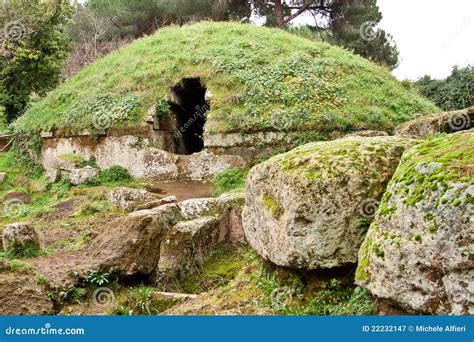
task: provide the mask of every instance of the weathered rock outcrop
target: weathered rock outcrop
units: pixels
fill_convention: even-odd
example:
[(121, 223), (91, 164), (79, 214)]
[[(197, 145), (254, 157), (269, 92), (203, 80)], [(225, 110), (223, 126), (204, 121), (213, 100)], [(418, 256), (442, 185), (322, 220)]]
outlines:
[(216, 198), (191, 199), (179, 203), (183, 220), (169, 230), (160, 245), (160, 259), (158, 265), (159, 277), (172, 277), (189, 272), (195, 265), (200, 265), (205, 258), (221, 244), (227, 242), (244, 242), (244, 237), (240, 217), (240, 213), (244, 203), (244, 193), (235, 193)]
[(30, 251), (39, 250), (40, 246), (40, 241), (37, 233), (32, 225), (28, 223), (14, 223), (5, 226), (2, 233), (2, 241), (4, 250), (10, 250), (14, 253), (21, 256), (24, 250), (29, 249)]
[(143, 176), (151, 178), (158, 180), (174, 180), (178, 178), (179, 174), (177, 163), (179, 159), (179, 156), (154, 148), (148, 148), (143, 158), (143, 164), (142, 168), (140, 172)]
[(128, 215), (112, 221), (98, 237), (95, 243), (91, 248), (92, 252), (88, 257), (94, 264), (94, 269), (101, 269), (116, 273), (123, 276), (128, 276), (136, 274), (142, 274), (149, 275), (153, 273), (157, 266), (160, 254), (160, 243), (166, 234), (181, 218), (181, 212), (177, 204), (168, 204), (152, 209), (133, 212)]
[(353, 137), (327, 142), (317, 142), (301, 146), (287, 153), (276, 156), (252, 169), (247, 180), (246, 191), (246, 202), (243, 214), (243, 222), (246, 238), (253, 248), (263, 257), (278, 265), (301, 269), (331, 268), (357, 262), (358, 250), (363, 238), (363, 234), (375, 211), (375, 207), (398, 164), (404, 150), (414, 144), (413, 140), (394, 137)]
[(438, 133), (451, 133), (464, 130), (468, 130), (474, 127), (474, 107), (469, 107), (471, 108), (456, 111), (444, 112), (426, 116), (422, 116), (414, 120), (402, 124), (397, 127), (395, 131), (396, 134), (401, 136), (417, 138), (423, 138)]
[(87, 183), (87, 182), (96, 178), (99, 176), (99, 170), (90, 166), (84, 166), (86, 167), (72, 169), (69, 173), (69, 179), (71, 184), (74, 185), (81, 185)]
[(195, 265), (200, 263), (206, 255), (215, 248), (219, 242), (219, 217), (204, 217), (178, 223), (170, 230), (160, 245), (160, 259), (158, 264), (158, 268), (161, 273), (172, 274), (179, 272), (185, 273)]
[(239, 219), (232, 218), (231, 214), (242, 208), (244, 199), (242, 194), (237, 193), (217, 198), (193, 199), (177, 203), (165, 204), (152, 209), (135, 211), (123, 217), (113, 220), (97, 237), (95, 242), (85, 253), (85, 269), (105, 270), (120, 276), (143, 275), (152, 275), (156, 270), (160, 273), (174, 276), (177, 271), (184, 273), (199, 262), (216, 248), (219, 243), (231, 241), (235, 241), (242, 237), (239, 233)]
[(181, 156), (180, 158), (179, 171), (182, 178), (199, 181), (209, 181), (215, 178), (216, 175), (225, 170), (231, 168), (235, 167), (242, 168), (247, 164), (242, 157), (234, 155), (218, 155), (207, 151), (203, 151), (189, 156)]
[(21, 271), (14, 271), (7, 261), (0, 259), (0, 315), (48, 315), (53, 314), (53, 304), (44, 289), (37, 285), (34, 274)]
[(120, 188), (115, 188), (109, 191), (107, 195), (107, 199), (115, 206), (123, 210), (127, 211), (131, 211), (135, 210), (139, 207), (142, 207), (149, 203), (155, 203), (157, 207), (160, 203), (159, 201), (163, 198), (160, 195), (146, 191), (147, 190), (122, 187), (118, 187)]
[(433, 314), (474, 314), (474, 171), (473, 167), (474, 153), (474, 130), (450, 135), (418, 145), (406, 152), (397, 170), (384, 195), (376, 217), (367, 234), (359, 254), (359, 263), (356, 275), (356, 281), (375, 295), (411, 311)]

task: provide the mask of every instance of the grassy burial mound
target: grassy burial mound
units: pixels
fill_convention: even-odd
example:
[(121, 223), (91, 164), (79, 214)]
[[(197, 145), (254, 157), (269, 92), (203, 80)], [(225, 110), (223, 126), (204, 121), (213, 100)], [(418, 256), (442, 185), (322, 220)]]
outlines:
[(283, 131), (320, 131), (323, 138), (326, 133), (373, 129), (390, 130), (400, 123), (411, 119), (414, 113), (429, 113), (438, 110), (433, 104), (391, 76), (387, 70), (345, 50), (325, 43), (308, 40), (280, 30), (235, 23), (215, 23), (207, 22), (181, 27), (173, 26), (162, 29), (153, 35), (140, 39), (110, 54), (91, 65), (53, 91), (45, 98), (33, 104), (16, 123), (16, 130), (29, 133), (51, 131), (72, 133), (97, 127), (97, 123), (109, 122), (114, 127), (127, 127), (143, 121), (154, 105), (158, 116), (169, 113), (176, 101), (188, 108), (202, 107), (210, 99), (210, 108), (205, 108), (205, 130), (206, 134), (240, 132)]

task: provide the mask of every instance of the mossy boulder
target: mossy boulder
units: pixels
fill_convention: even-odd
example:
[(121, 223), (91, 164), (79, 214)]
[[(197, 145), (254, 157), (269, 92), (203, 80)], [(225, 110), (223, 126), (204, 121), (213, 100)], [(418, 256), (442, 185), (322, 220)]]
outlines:
[(210, 106), (205, 127), (206, 134), (238, 132), (286, 131), (318, 131), (323, 137), (334, 131), (346, 132), (362, 130), (391, 130), (398, 124), (411, 119), (414, 113), (431, 113), (438, 110), (433, 104), (394, 78), (388, 70), (341, 48), (324, 43), (299, 37), (281, 30), (245, 24), (201, 22), (192, 26), (172, 26), (160, 29), (157, 33), (138, 40), (96, 61), (51, 92), (42, 100), (32, 104), (16, 124), (16, 130), (24, 132), (54, 131), (66, 133), (101, 130), (109, 126), (122, 128), (136, 125), (149, 116), (149, 109), (153, 108), (152, 114), (165, 115), (169, 112), (168, 101), (173, 98), (172, 88), (186, 78), (198, 78), (208, 91)]
[(359, 254), (359, 264), (356, 273), (356, 281), (375, 295), (412, 311), (433, 314), (474, 314), (474, 177), (473, 161), (474, 157), (474, 130), (441, 137), (416, 146), (406, 152), (385, 193), (375, 219), (370, 227)]
[(414, 140), (395, 137), (350, 137), (328, 142), (317, 142), (304, 145), (286, 153), (278, 155), (251, 169), (246, 183), (246, 203), (243, 213), (243, 223), (246, 237), (252, 247), (263, 257), (278, 265), (299, 269), (331, 268), (356, 263), (358, 250), (377, 205), (405, 150), (415, 144)]

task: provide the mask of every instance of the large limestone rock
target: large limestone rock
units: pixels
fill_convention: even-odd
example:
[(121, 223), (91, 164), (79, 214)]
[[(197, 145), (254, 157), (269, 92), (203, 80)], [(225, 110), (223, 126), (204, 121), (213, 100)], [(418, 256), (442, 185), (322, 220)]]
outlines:
[(423, 138), (438, 133), (451, 133), (464, 130), (468, 130), (474, 127), (474, 107), (469, 107), (471, 108), (455, 111), (443, 112), (427, 116), (423, 116), (411, 121), (402, 124), (397, 127), (395, 131), (396, 134), (401, 136), (419, 138)]
[(219, 218), (216, 216), (212, 217), (203, 217), (188, 221), (184, 221), (180, 222), (170, 230), (161, 243), (160, 248), (160, 259), (158, 265), (158, 269), (161, 274), (174, 275), (175, 272), (179, 272), (184, 273), (188, 271), (195, 265), (200, 264), (203, 260), (219, 243)]
[(237, 192), (233, 193), (228, 193), (216, 198), (202, 198), (190, 199), (180, 202), (179, 204), (183, 217), (187, 220), (204, 216), (222, 215), (224, 211), (234, 208), (239, 210), (242, 209), (245, 201), (245, 196), (243, 192)]
[(90, 166), (84, 166), (86, 167), (72, 169), (69, 174), (69, 179), (71, 184), (74, 185), (81, 185), (87, 183), (87, 182), (96, 178), (99, 176), (99, 170)]
[(157, 180), (173, 180), (178, 179), (179, 175), (177, 163), (179, 158), (178, 156), (155, 148), (148, 148), (144, 157), (144, 176), (150, 178)]
[(214, 179), (216, 175), (223, 171), (234, 167), (239, 168), (245, 167), (246, 163), (242, 157), (235, 155), (218, 155), (207, 151), (203, 151), (187, 156), (181, 156), (179, 165), (180, 173), (180, 177), (187, 179), (199, 181), (210, 181)]
[(88, 255), (88, 259), (94, 264), (93, 268), (104, 270), (126, 276), (137, 274), (149, 275), (153, 273), (157, 266), (160, 254), (160, 242), (171, 227), (181, 220), (181, 213), (177, 204), (168, 204), (152, 209), (133, 212), (126, 216), (117, 219), (111, 222), (106, 228), (97, 238), (95, 244), (91, 247), (92, 253)]
[(9, 263), (9, 262), (0, 258), (0, 315), (50, 315), (54, 313), (53, 308), (53, 304), (49, 298), (46, 291), (36, 283), (36, 279), (34, 274), (30, 272), (21, 270), (14, 270)]
[(473, 167), (474, 153), (474, 130), (450, 135), (421, 144), (407, 151), (384, 195), (376, 217), (369, 230), (359, 253), (359, 263), (356, 275), (357, 283), (379, 297), (411, 311), (432, 314), (474, 314), (474, 171)]
[(183, 220), (175, 225), (167, 232), (160, 245), (160, 259), (158, 265), (159, 278), (173, 277), (186, 274), (196, 266), (202, 264), (203, 260), (216, 249), (220, 244), (230, 242), (241, 242), (245, 240), (241, 223), (240, 215), (244, 202), (244, 193), (233, 193), (217, 198), (204, 198), (187, 200), (179, 203)]
[(32, 225), (28, 223), (14, 223), (12, 224), (6, 225), (2, 233), (2, 241), (4, 250), (9, 250), (13, 251), (16, 255), (21, 255), (25, 249), (34, 250), (38, 250), (40, 247), (40, 241), (37, 233)]
[(274, 157), (263, 163), (256, 166), (250, 171), (246, 186), (246, 202), (243, 214), (243, 224), (246, 237), (251, 246), (263, 257), (278, 265), (300, 269), (330, 268), (355, 263), (364, 232), (371, 220), (376, 206), (398, 164), (404, 150), (414, 144), (413, 140), (394, 137), (351, 137), (328, 142), (316, 142), (301, 146), (289, 152)]
[(107, 199), (115, 206), (123, 210), (128, 211), (132, 211), (138, 208), (146, 206), (148, 204), (158, 206), (162, 197), (160, 195), (146, 191), (147, 190), (122, 187), (118, 187), (120, 188), (115, 188), (109, 191), (107, 195)]

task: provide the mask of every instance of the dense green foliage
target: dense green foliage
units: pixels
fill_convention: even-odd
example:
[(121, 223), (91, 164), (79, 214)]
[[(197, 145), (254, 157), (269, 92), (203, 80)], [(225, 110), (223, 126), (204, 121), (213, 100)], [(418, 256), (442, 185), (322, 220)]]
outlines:
[(434, 102), (439, 107), (445, 110), (454, 110), (466, 108), (474, 105), (474, 66), (470, 65), (463, 68), (454, 67), (450, 75), (445, 79), (441, 80), (433, 79), (427, 75), (419, 79), (416, 83), (420, 88), (422, 94)]
[(308, 0), (290, 0), (273, 3), (257, 0), (141, 0), (137, 1), (103, 0), (90, 0), (83, 5), (79, 5), (75, 11), (73, 24), (68, 26), (68, 32), (74, 44), (74, 52), (67, 64), (90, 64), (90, 57), (97, 57), (121, 45), (116, 42), (137, 38), (150, 33), (164, 26), (208, 19), (216, 21), (246, 21), (257, 18), (264, 21), (266, 26), (275, 26), (301, 32), (298, 28), (290, 26), (296, 9), (305, 9), (302, 13), (311, 14), (315, 20), (304, 28), (311, 33), (308, 38), (327, 41), (332, 44), (343, 46), (364, 57), (393, 68), (398, 64), (398, 50), (390, 35), (380, 28), (371, 32), (375, 39), (364, 39), (359, 31), (367, 24), (375, 25), (383, 19), (375, 0), (344, 0), (314, 1), (312, 6), (306, 7)]
[(237, 189), (241, 189), (245, 187), (245, 181), (249, 170), (241, 170), (237, 168), (232, 168), (222, 172), (217, 175), (213, 181), (213, 184), (215, 187), (214, 195), (218, 196), (219, 195), (229, 191)]
[[(105, 25), (101, 29), (105, 29), (103, 33), (104, 38), (123, 37), (130, 36), (137, 38), (143, 35), (152, 33), (160, 27), (174, 23), (180, 23), (190, 20), (209, 18), (217, 19), (213, 14), (214, 0), (137, 0), (133, 1), (111, 0), (90, 0), (83, 6), (79, 6), (75, 18), (79, 19), (81, 11), (90, 10), (93, 15)], [(75, 29), (83, 31), (80, 26), (86, 24), (87, 21), (78, 20), (73, 28), (73, 34)], [(86, 25), (85, 29), (94, 29), (90, 25)]]
[(95, 179), (90, 180), (85, 186), (93, 186), (100, 185), (110, 187), (118, 186), (129, 185), (133, 182), (133, 178), (130, 174), (128, 170), (120, 166), (113, 166), (109, 168), (101, 171), (100, 172), (99, 177)]
[(33, 0), (29, 1), (19, 0), (0, 1), (0, 27), (3, 31), (0, 41), (1, 45), (0, 52), (0, 115), (4, 110), (7, 121), (11, 121), (22, 113), (29, 100), (32, 93), (41, 95), (55, 87), (58, 83), (64, 60), (67, 55), (68, 40), (62, 32), (62, 28), (70, 16), (72, 8), (68, 0), (55, 0), (47, 1)]
[(413, 91), (404, 87), (384, 69), (346, 51), (328, 44), (307, 40), (279, 30), (232, 23), (211, 23), (207, 22), (183, 27), (168, 27), (149, 37), (140, 39), (85, 68), (76, 76), (52, 92), (43, 100), (33, 104), (27, 112), (16, 124), (17, 131), (34, 132), (41, 130), (56, 130), (60, 131), (81, 130), (85, 128), (84, 122), (93, 123), (96, 111), (84, 110), (82, 120), (75, 121), (67, 120), (80, 108), (89, 109), (97, 100), (97, 94), (107, 94), (119, 102), (132, 97), (140, 115), (132, 115), (127, 121), (114, 120), (113, 126), (136, 122), (160, 99), (170, 96), (171, 88), (184, 77), (199, 77), (213, 95), (206, 125), (207, 132), (252, 132), (264, 130), (279, 130), (283, 131), (312, 130), (324, 132), (369, 129), (389, 130), (399, 123), (411, 119), (413, 113), (428, 113), (436, 111), (436, 107)]
[(294, 315), (370, 315), (376, 313), (377, 305), (367, 291), (358, 287), (354, 287), (335, 278), (325, 281), (320, 282), (319, 287), (315, 289), (310, 287), (305, 276), (295, 273), (291, 274), (284, 279), (278, 278), (278, 272), (270, 272), (263, 270), (259, 280), (258, 285), (264, 292), (264, 302), (268, 303), (277, 314)]
[(330, 18), (328, 41), (336, 45), (345, 47), (357, 54), (393, 69), (398, 65), (398, 59), (399, 53), (395, 43), (390, 34), (379, 28), (375, 28), (375, 25), (381, 21), (382, 15), (376, 3), (376, 0), (356, 0), (348, 1), (338, 0), (333, 2)]

